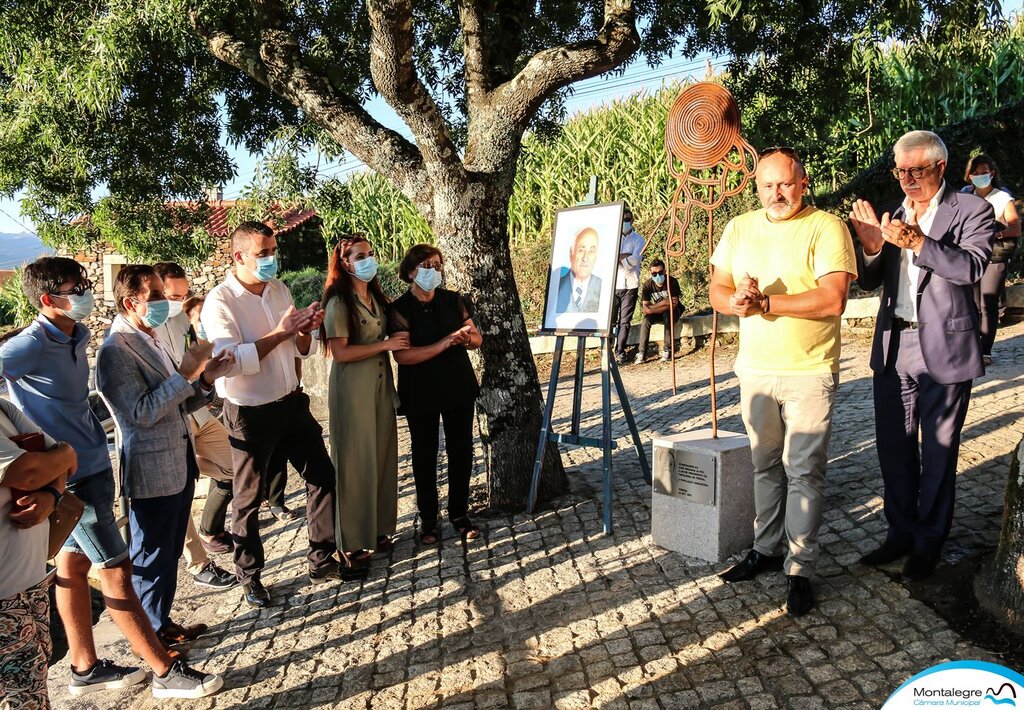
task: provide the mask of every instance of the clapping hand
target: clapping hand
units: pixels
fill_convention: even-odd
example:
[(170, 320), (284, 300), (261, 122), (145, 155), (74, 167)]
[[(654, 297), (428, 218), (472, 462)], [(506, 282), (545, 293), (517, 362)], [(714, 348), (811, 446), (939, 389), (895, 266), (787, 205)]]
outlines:
[(210, 359), (206, 364), (203, 374), (205, 380), (211, 384), (217, 379), (226, 375), (231, 369), (235, 362), (235, 355), (233, 351), (229, 350), (223, 350), (217, 358)]
[[(876, 215), (874, 208), (865, 200), (858, 199), (854, 202), (849, 217), (852, 225), (866, 255), (873, 256), (880, 251), (885, 240), (882, 233), (882, 225)], [(885, 213), (882, 217), (883, 223), (889, 224), (889, 214)]]
[(919, 254), (924, 243), (925, 237), (916, 219), (916, 212), (909, 208), (906, 212), (906, 220), (888, 220), (888, 214), (884, 215), (881, 225), (881, 234), (883, 239), (902, 249), (909, 249)]
[(198, 341), (187, 349), (182, 357), (181, 363), (178, 368), (179, 373), (188, 381), (194, 381), (200, 374), (211, 356), (213, 348), (213, 344), (206, 341)]

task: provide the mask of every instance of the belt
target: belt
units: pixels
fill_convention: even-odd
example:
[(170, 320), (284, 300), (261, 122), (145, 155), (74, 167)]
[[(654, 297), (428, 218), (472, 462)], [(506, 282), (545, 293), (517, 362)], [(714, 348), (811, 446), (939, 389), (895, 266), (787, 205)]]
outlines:
[(893, 330), (899, 331), (907, 329), (914, 330), (918, 328), (918, 321), (907, 321), (901, 318), (896, 317), (893, 321)]

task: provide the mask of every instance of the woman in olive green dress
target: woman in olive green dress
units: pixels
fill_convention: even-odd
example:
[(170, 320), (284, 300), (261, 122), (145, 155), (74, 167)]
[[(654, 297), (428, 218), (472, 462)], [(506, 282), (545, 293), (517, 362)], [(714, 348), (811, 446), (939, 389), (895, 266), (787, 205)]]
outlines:
[(392, 550), (397, 514), (397, 432), (394, 388), (388, 352), (409, 348), (408, 335), (386, 339), (388, 301), (376, 279), (377, 264), (368, 240), (360, 234), (340, 240), (332, 252), (323, 300), (326, 312), (321, 333), (325, 354), (333, 359), (329, 383), (330, 449), (336, 472), (336, 532), (338, 548), (345, 551), (350, 566), (368, 565), (372, 551), (385, 552)]

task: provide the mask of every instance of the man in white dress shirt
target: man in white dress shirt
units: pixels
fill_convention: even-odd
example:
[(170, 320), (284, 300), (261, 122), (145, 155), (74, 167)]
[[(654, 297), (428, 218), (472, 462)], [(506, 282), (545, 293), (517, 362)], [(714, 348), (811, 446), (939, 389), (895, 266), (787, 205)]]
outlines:
[(334, 499), (335, 472), (323, 441), (321, 427), (310, 412), (308, 396), (302, 392), (294, 360), (315, 354), (317, 342), (311, 335), (322, 323), (324, 313), (317, 302), (297, 311), (288, 287), (274, 277), (277, 270), (277, 243), (272, 229), (257, 221), (240, 224), (232, 233), (234, 271), (207, 296), (200, 319), (216, 353), (229, 349), (235, 356), (235, 368), (217, 382), (217, 393), (224, 401), (223, 414), (233, 452), (234, 486), (232, 527), (236, 576), (243, 587), (245, 600), (257, 609), (271, 605), (271, 597), (259, 578), (265, 561), (258, 523), (258, 508), (266, 489), (268, 463), (276, 446), (281, 446), (307, 485), (308, 572), (312, 581), (340, 579), (343, 574), (335, 557)]

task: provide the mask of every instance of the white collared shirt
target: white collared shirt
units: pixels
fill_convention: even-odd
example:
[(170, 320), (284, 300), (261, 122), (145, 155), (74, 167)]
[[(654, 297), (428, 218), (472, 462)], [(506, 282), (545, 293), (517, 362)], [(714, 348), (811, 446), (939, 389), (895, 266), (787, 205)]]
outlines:
[[(917, 294), (922, 271), (914, 262), (915, 253), (909, 249), (901, 249), (900, 266), (894, 312), (896, 317), (909, 322), (917, 322), (918, 318), (917, 307)], [(924, 213), (917, 216), (917, 222), (922, 232), (927, 235), (931, 228), (939, 204), (947, 188), (944, 180), (939, 189), (930, 201), (928, 207)], [(906, 213), (913, 212), (913, 203), (909, 197), (904, 197), (903, 207)], [(882, 253), (871, 256), (865, 255), (865, 264), (871, 264)]]
[(307, 358), (317, 351), (317, 339), (313, 337), (308, 353), (304, 355), (299, 352), (293, 338), (279, 345), (260, 360), (255, 343), (274, 330), (282, 317), (294, 303), (288, 287), (276, 278), (268, 281), (261, 296), (248, 292), (235, 275), (231, 274), (208, 294), (201, 313), (201, 322), (214, 347), (214, 355), (226, 350), (234, 352), (235, 363), (227, 375), (216, 380), (216, 388), (219, 396), (239, 406), (257, 406), (275, 401), (289, 394), (299, 386), (295, 365), (295, 358)]
[(619, 249), (620, 253), (630, 254), (620, 260), (616, 277), (616, 289), (635, 289), (640, 287), (640, 273), (645, 239), (634, 230), (622, 238)]

